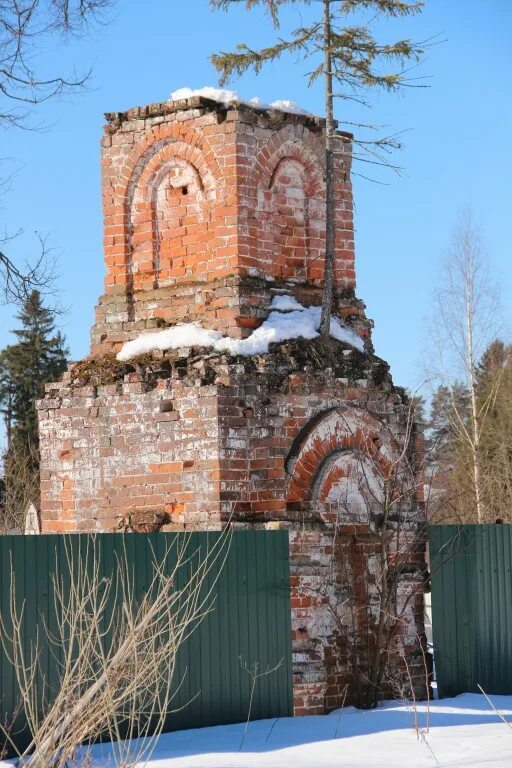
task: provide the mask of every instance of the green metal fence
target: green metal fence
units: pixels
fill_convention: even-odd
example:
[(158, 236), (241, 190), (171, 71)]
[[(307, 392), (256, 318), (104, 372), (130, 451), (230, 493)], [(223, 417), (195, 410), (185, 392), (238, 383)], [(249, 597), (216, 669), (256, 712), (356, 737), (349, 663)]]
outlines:
[(439, 694), (443, 697), (456, 695), (463, 692), (478, 692), (478, 684), (488, 693), (512, 694), (512, 525), (466, 525), (462, 526), (433, 526), (430, 530), (430, 559), (432, 578), (432, 618), (434, 653)]
[[(180, 649), (175, 677), (177, 691), (166, 723), (166, 730), (242, 721), (248, 717), (252, 679), (245, 668), (258, 663), (260, 671), (278, 666), (272, 673), (258, 679), (252, 702), (251, 719), (284, 716), (292, 714), (292, 682), (288, 536), (286, 531), (240, 531), (231, 534), (225, 559), (219, 573), (220, 557), (203, 588), (212, 590), (211, 609)], [(121, 560), (126, 563), (132, 578), (134, 594), (142, 600), (150, 581), (154, 560), (165, 564), (165, 570), (172, 568), (177, 549), (185, 545), (191, 562), (219, 544), (221, 533), (100, 534), (93, 537), (86, 534), (35, 536), (0, 536), (0, 613), (7, 627), (10, 623), (10, 593), (12, 568), (18, 605), (24, 600), (25, 624), (24, 643), (28, 652), (39, 626), (39, 636), (41, 671), (50, 686), (58, 679), (58, 666), (41, 627), (55, 622), (52, 574), (69, 575), (69, 551), (80, 558), (93, 541), (102, 577), (110, 578)], [(3, 723), (10, 720), (20, 702), (14, 671), (4, 652), (0, 649), (0, 716)], [(27, 734), (22, 714), (18, 713), (17, 730), (21, 730), (20, 743), (26, 742)]]

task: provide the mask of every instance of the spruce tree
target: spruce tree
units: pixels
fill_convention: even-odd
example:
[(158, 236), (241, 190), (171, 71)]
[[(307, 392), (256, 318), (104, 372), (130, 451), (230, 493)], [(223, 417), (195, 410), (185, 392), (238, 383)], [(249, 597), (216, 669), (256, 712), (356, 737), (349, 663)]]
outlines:
[(51, 310), (43, 306), (39, 291), (33, 291), (25, 301), (17, 318), (22, 326), (12, 332), (17, 338), (17, 343), (8, 346), (0, 355), (0, 404), (8, 420), (11, 443), (14, 439), (26, 445), (38, 446), (36, 400), (44, 396), (44, 386), (47, 382), (59, 379), (66, 369), (68, 352), (62, 334), (56, 330), (54, 316)]
[(34, 290), (25, 301), (17, 317), (21, 326), (13, 331), (17, 339), (17, 343), (7, 346), (0, 355), (0, 405), (3, 410), (10, 441), (16, 440), (28, 446), (38, 446), (36, 400), (44, 396), (44, 386), (47, 382), (59, 379), (66, 369), (68, 352), (62, 334), (56, 330), (53, 311), (43, 306), (40, 292)]
[[(335, 99), (341, 99), (345, 106), (350, 102), (367, 105), (367, 91), (380, 88), (389, 91), (396, 91), (407, 85), (413, 84), (407, 73), (407, 64), (420, 61), (424, 47), (405, 39), (390, 43), (379, 43), (372, 31), (372, 24), (382, 18), (395, 18), (420, 13), (424, 0), (320, 0), (318, 13), (310, 25), (295, 29), (287, 39), (279, 37), (273, 45), (256, 50), (243, 43), (238, 45), (235, 51), (218, 53), (212, 56), (212, 62), (220, 74), (220, 81), (223, 85), (234, 75), (239, 76), (251, 69), (257, 74), (265, 64), (274, 62), (286, 53), (297, 54), (305, 60), (313, 61), (308, 77), (309, 86), (321, 78), (323, 82), (326, 120), (325, 137), (326, 199), (326, 225), (324, 282), (320, 332), (324, 336), (329, 336), (334, 284), (335, 242), (334, 217), (335, 206), (334, 191), (334, 158), (338, 151), (340, 141), (347, 141), (346, 136), (339, 131), (334, 116)], [(386, 153), (392, 148), (400, 147), (396, 137), (382, 137), (366, 141), (356, 138), (355, 142), (361, 151), (355, 157), (371, 163), (388, 164)], [(300, 4), (295, 0), (244, 0), (247, 10), (257, 6), (265, 7), (275, 29), (280, 28), (280, 11), (283, 6)], [(240, 0), (210, 0), (212, 8), (224, 10), (240, 4)], [(366, 23), (350, 23), (352, 17), (360, 12), (368, 12), (371, 21)], [(343, 123), (349, 123), (346, 113), (340, 117)], [(300, 0), (301, 5), (311, 5), (310, 0)], [(357, 123), (358, 128), (375, 127)]]
[(23, 515), (27, 501), (38, 501), (34, 496), (38, 490), (39, 448), (36, 401), (44, 396), (44, 384), (59, 379), (66, 369), (68, 352), (62, 334), (56, 330), (53, 311), (43, 306), (40, 293), (34, 290), (26, 299), (17, 317), (21, 326), (13, 331), (17, 342), (8, 346), (0, 353), (0, 408), (4, 417), (8, 443), (4, 461), (4, 515), (12, 519), (16, 514)]

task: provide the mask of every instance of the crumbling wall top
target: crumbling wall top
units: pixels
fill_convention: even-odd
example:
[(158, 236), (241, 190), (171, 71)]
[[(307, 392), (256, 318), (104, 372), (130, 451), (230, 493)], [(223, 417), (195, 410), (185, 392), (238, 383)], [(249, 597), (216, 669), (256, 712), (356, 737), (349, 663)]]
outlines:
[[(275, 127), (287, 123), (304, 125), (311, 131), (321, 131), (325, 126), (325, 118), (307, 113), (299, 113), (264, 105), (259, 106), (242, 101), (233, 101), (229, 103), (198, 95), (192, 97), (153, 103), (143, 106), (136, 106), (124, 111), (105, 113), (106, 123), (105, 132), (109, 134), (115, 133), (123, 123), (134, 120), (163, 117), (183, 111), (198, 110), (202, 112), (216, 112), (219, 117), (219, 121), (232, 120), (251, 124), (258, 123), (265, 127)], [(353, 135), (345, 131), (338, 131), (339, 135), (345, 136), (348, 140), (352, 140)]]

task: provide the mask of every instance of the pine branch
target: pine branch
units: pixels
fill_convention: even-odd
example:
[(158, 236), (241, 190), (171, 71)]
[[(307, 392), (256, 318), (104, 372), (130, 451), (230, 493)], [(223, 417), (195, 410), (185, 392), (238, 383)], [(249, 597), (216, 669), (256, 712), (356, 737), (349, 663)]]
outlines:
[(251, 68), (257, 75), (264, 64), (275, 61), (285, 53), (292, 53), (300, 51), (307, 51), (308, 45), (317, 33), (320, 27), (319, 23), (308, 29), (298, 29), (293, 32), (293, 38), (289, 40), (280, 39), (275, 45), (257, 51), (250, 48), (245, 44), (240, 44), (236, 46), (235, 52), (224, 52), (212, 55), (210, 60), (220, 74), (220, 84), (224, 86), (233, 75), (239, 77)]
[(386, 15), (395, 18), (401, 16), (406, 16), (418, 14), (421, 12), (424, 6), (424, 0), (417, 0), (413, 2), (400, 2), (397, 0), (342, 0), (340, 9), (343, 14), (347, 14), (362, 10), (375, 9), (377, 13)]
[[(269, 16), (275, 29), (279, 28), (279, 7), (291, 2), (291, 0), (245, 0), (245, 5), (246, 10), (249, 11), (259, 5), (263, 5)], [(239, 6), (244, 0), (210, 0), (211, 6), (216, 10), (222, 10), (226, 11), (235, 5)]]

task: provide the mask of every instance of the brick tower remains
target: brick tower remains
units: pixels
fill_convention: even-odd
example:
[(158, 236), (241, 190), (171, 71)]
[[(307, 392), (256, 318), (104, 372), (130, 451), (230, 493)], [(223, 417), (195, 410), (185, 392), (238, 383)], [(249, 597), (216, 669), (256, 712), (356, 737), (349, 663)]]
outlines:
[[(364, 306), (355, 296), (350, 135), (343, 135), (336, 161), (336, 219), (335, 314), (346, 330), (341, 339), (295, 338), (294, 328), (321, 300), (325, 222), (323, 119), (237, 103), (229, 105), (196, 96), (108, 115), (102, 145), (104, 240), (106, 268), (105, 291), (97, 308), (90, 357), (72, 366), (62, 382), (50, 385), (39, 407), (41, 450), (41, 516), (43, 532), (219, 528), (227, 523), (236, 527), (289, 527), (292, 564), (292, 632), (296, 712), (321, 712), (359, 698), (378, 639), (379, 567), (384, 545), (388, 561), (401, 559), (391, 539), (400, 524), (400, 542), (408, 541), (407, 566), (394, 581), (396, 602), (402, 606), (396, 630), (413, 676), (424, 667), (416, 639), (422, 632), (423, 551), (414, 544), (424, 516), (417, 496), (415, 442), (409, 439), (408, 403), (402, 391), (393, 385), (387, 365), (374, 355)], [(405, 448), (412, 479), (401, 480), (400, 512), (389, 515), (384, 503), (385, 479)], [(266, 349), (244, 347), (271, 314), (293, 328)], [(174, 343), (146, 343), (146, 354), (117, 354), (127, 342), (174, 327)], [(197, 346), (184, 323), (218, 332), (211, 337), (242, 341), (240, 347)], [(399, 653), (392, 673), (400, 678)]]

